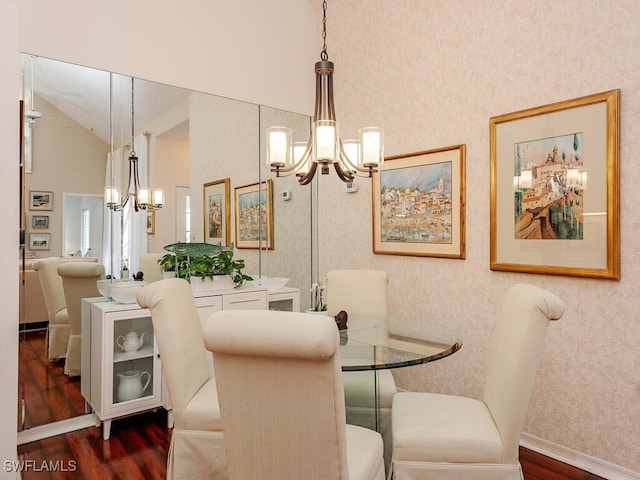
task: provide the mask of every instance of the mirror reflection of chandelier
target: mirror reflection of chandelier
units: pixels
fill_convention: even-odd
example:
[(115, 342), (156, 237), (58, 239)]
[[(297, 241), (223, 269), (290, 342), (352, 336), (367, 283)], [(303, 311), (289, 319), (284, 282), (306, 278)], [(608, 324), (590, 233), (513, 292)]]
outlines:
[(301, 185), (308, 184), (313, 178), (319, 165), (322, 174), (328, 174), (332, 163), (339, 178), (345, 182), (352, 182), (355, 176), (370, 176), (383, 161), (383, 140), (382, 129), (375, 127), (361, 128), (357, 140), (341, 140), (339, 133), (339, 124), (336, 120), (333, 93), (333, 78), (334, 64), (328, 60), (326, 41), (326, 14), (327, 2), (323, 1), (323, 28), (322, 35), (324, 43), (320, 61), (315, 64), (316, 84), (315, 110), (313, 119), (311, 136), (307, 142), (292, 142), (292, 128), (277, 126), (267, 128), (267, 163), (278, 177), (292, 174), (296, 174)]
[(122, 196), (116, 186), (109, 186), (105, 187), (105, 202), (108, 207), (115, 211), (122, 210), (131, 198), (136, 212), (141, 209), (146, 210), (152, 210), (162, 208), (164, 201), (164, 193), (162, 189), (153, 189), (145, 187), (141, 187), (138, 172), (138, 158), (134, 149), (135, 123), (134, 115), (135, 111), (134, 104), (135, 106), (134, 85), (135, 80), (132, 76), (131, 81), (131, 151), (128, 159), (129, 165), (129, 174), (128, 185), (126, 190)]

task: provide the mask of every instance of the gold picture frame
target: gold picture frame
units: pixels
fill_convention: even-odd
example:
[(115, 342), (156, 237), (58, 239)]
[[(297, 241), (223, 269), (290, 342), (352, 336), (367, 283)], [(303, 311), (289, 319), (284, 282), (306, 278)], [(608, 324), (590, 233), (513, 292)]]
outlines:
[(155, 210), (147, 210), (146, 213), (146, 233), (150, 235), (156, 234), (155, 233)]
[(241, 186), (235, 188), (235, 244), (236, 248), (255, 249), (263, 249), (274, 250), (274, 245), (273, 195), (272, 180)]
[(490, 118), (490, 270), (614, 279), (620, 279), (619, 198), (619, 136), (620, 90), (613, 90), (498, 116)]
[(205, 243), (228, 245), (230, 242), (230, 178), (224, 178), (219, 180), (206, 183), (203, 186), (203, 209), (204, 231), (204, 239)]
[(465, 144), (388, 157), (373, 176), (372, 197), (373, 253), (380, 254), (437, 257), (459, 259), (465, 259)]

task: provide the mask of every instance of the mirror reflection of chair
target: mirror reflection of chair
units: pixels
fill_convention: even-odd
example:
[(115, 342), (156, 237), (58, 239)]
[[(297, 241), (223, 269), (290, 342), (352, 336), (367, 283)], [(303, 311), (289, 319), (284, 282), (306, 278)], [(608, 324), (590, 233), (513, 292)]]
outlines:
[(183, 279), (173, 278), (150, 283), (137, 292), (137, 300), (139, 305), (150, 310), (164, 376), (170, 396), (174, 422), (167, 464), (167, 479), (218, 478), (226, 478), (226, 459), (215, 378), (210, 373), (208, 358), (210, 354), (205, 350), (202, 328), (190, 284)]
[(148, 283), (154, 282), (163, 279), (162, 271), (160, 269), (160, 265), (156, 262), (164, 255), (161, 253), (148, 253), (140, 256), (139, 261), (139, 269), (143, 272), (144, 276), (144, 280)]
[(97, 286), (96, 281), (105, 278), (105, 270), (103, 264), (87, 262), (65, 262), (57, 266), (57, 273), (62, 279), (63, 288), (68, 315), (70, 329), (64, 369), (64, 373), (70, 376), (80, 375), (81, 365), (81, 299), (100, 296)]
[[(349, 336), (370, 343), (385, 344), (388, 338), (388, 327), (387, 323), (388, 309), (387, 297), (388, 275), (385, 271), (373, 270), (334, 270), (327, 273), (326, 282), (326, 298), (328, 315), (333, 318), (341, 309), (347, 312)], [(376, 416), (374, 390), (378, 390), (379, 423), (378, 428), (385, 440), (386, 449), (385, 453), (386, 463), (389, 464), (391, 455), (390, 447), (391, 443), (391, 409), (393, 396), (397, 391), (396, 384), (390, 370), (378, 370), (377, 385), (375, 383), (374, 372), (344, 372), (344, 381), (347, 415), (351, 422), (364, 425), (371, 424), (371, 418)]]
[(69, 323), (61, 277), (57, 274), (57, 266), (63, 262), (62, 258), (51, 257), (42, 259), (34, 263), (34, 269), (38, 271), (38, 275), (41, 285), (48, 314), (48, 325), (45, 343), (46, 357), (50, 360), (58, 360), (66, 357), (70, 327)]
[(506, 292), (498, 318), (493, 327), (490, 338), (488, 361), (482, 400), (452, 395), (416, 392), (399, 392), (394, 397), (392, 411), (393, 455), (392, 465), (394, 480), (425, 479), (451, 480), (455, 479), (484, 480), (491, 479), (522, 480), (523, 476), (519, 459), (519, 444), (538, 365), (542, 356), (549, 321), (560, 319), (564, 310), (564, 304), (556, 295), (532, 285), (516, 284)]
[(212, 351), (226, 445), (229, 478), (296, 480), (321, 480), (347, 478), (354, 480), (384, 480), (383, 445), (380, 434), (372, 430), (346, 423), (338, 333), (333, 319), (294, 312), (247, 310), (223, 310), (210, 315), (204, 327), (206, 348)]

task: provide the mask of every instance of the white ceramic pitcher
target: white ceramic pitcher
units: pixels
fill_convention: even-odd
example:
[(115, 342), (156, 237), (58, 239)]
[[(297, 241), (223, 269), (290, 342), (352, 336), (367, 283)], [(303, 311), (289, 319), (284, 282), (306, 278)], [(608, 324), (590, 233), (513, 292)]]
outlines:
[[(147, 371), (133, 370), (128, 370), (117, 374), (118, 378), (117, 396), (118, 402), (122, 402), (142, 397), (150, 382), (151, 378), (151, 374)], [(143, 385), (143, 379), (146, 375), (146, 380)]]

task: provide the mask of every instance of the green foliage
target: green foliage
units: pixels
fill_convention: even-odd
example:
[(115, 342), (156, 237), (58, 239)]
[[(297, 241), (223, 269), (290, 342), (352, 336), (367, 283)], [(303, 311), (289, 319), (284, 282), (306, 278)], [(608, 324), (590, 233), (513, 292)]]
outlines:
[(157, 262), (162, 272), (175, 272), (177, 278), (186, 278), (188, 275), (188, 259), (187, 255), (169, 253), (162, 256)]
[(242, 286), (247, 281), (254, 279), (250, 276), (243, 274), (242, 271), (245, 267), (245, 262), (241, 259), (234, 259), (233, 247), (229, 248), (224, 247), (219, 249), (217, 254), (210, 255), (194, 254), (190, 255), (175, 253), (170, 253), (165, 255), (158, 260), (162, 272), (175, 271), (178, 278), (201, 277), (203, 281), (207, 278), (211, 279), (215, 276), (220, 275), (230, 275), (236, 287)]

